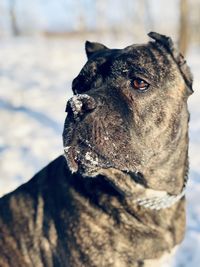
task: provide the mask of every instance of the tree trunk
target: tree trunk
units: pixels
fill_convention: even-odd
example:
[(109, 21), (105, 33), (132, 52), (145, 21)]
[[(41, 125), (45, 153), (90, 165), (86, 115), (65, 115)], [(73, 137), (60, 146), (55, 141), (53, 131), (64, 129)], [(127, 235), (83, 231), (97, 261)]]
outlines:
[(179, 34), (179, 49), (182, 54), (185, 55), (188, 49), (189, 43), (189, 15), (188, 4), (188, 0), (180, 0), (180, 17)]
[(16, 1), (14, 0), (10, 0), (10, 12), (11, 26), (12, 32), (14, 36), (20, 35), (19, 34), (19, 30), (17, 24), (16, 15), (16, 11), (15, 7)]

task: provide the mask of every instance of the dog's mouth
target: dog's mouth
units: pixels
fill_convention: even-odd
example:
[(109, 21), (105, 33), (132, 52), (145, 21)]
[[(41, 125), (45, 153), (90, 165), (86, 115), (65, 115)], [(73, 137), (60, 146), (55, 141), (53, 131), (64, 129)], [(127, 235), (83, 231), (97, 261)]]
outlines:
[(121, 195), (125, 197), (133, 197), (134, 193), (134, 198), (139, 194), (135, 193), (137, 192), (141, 194), (147, 186), (147, 182), (141, 173), (137, 171), (128, 170), (127, 168), (121, 168), (120, 170), (116, 164), (98, 152), (99, 151), (95, 151), (95, 148), (92, 149), (88, 141), (82, 141), (81, 150), (74, 146), (64, 146), (64, 155), (66, 159), (68, 166), (72, 173), (78, 173), (82, 175), (80, 176), (87, 177), (91, 177), (103, 176), (106, 181)]
[(109, 162), (106, 158), (102, 156), (93, 149), (90, 148), (90, 144), (87, 140), (81, 142), (81, 149), (79, 149), (75, 146), (65, 146), (64, 149), (64, 155), (67, 161), (69, 167), (73, 174), (74, 173), (79, 173), (84, 177), (93, 177), (97, 176), (100, 169), (104, 168), (108, 168), (112, 167), (112, 163)]
[(139, 184), (147, 185), (147, 183), (143, 176), (140, 172), (136, 171), (128, 170), (127, 168), (119, 169), (115, 166), (114, 162), (110, 161), (110, 160), (93, 149), (90, 149), (90, 146), (88, 141), (86, 139), (85, 143), (83, 140), (82, 143), (89, 149), (85, 149), (84, 153), (76, 149), (76, 147), (70, 146), (68, 146), (64, 147), (64, 155), (71, 170), (73, 174), (74, 173), (78, 172), (82, 174), (83, 176), (92, 177), (99, 175), (100, 170), (103, 169), (108, 169), (112, 168), (122, 172), (128, 175)]

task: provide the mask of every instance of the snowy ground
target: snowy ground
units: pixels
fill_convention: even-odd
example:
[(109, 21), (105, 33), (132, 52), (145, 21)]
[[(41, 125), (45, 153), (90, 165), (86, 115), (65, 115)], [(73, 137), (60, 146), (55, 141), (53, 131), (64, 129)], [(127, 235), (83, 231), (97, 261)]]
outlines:
[[(84, 52), (84, 44), (81, 38), (76, 40), (54, 39), (47, 39), (37, 38), (33, 39), (21, 38), (16, 39), (0, 41), (0, 116), (1, 120), (0, 135), (0, 195), (3, 195), (29, 179), (40, 169), (57, 156), (62, 153), (62, 131), (65, 114), (64, 112), (67, 99), (72, 95), (71, 88), (71, 81), (75, 77), (86, 60)], [(188, 61), (192, 68), (195, 78), (194, 88), (195, 92), (189, 101), (189, 108), (191, 113), (190, 134), (190, 179), (187, 191), (187, 230), (185, 239), (173, 259), (173, 262), (167, 265), (169, 267), (199, 267), (200, 257), (200, 182), (199, 178), (200, 172), (200, 111), (199, 107), (200, 103), (200, 91), (198, 87), (200, 80), (198, 76), (198, 71), (200, 67), (200, 49), (194, 48), (189, 51)], [(121, 40), (116, 42), (106, 39), (105, 44), (110, 46), (121, 47), (130, 44), (130, 40), (125, 41)]]

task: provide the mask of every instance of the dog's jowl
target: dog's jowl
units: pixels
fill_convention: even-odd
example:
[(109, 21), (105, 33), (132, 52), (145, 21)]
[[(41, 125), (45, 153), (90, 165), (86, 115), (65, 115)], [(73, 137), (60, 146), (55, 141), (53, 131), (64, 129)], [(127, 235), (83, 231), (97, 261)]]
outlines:
[(86, 52), (88, 60), (72, 84), (74, 95), (68, 102), (66, 108), (67, 114), (63, 134), (64, 154), (52, 162), (37, 174), (27, 183), (0, 199), (0, 267), (113, 267), (162, 266), (160, 260), (183, 240), (185, 228), (185, 191), (187, 184), (188, 160), (188, 126), (189, 116), (187, 108), (187, 99), (192, 92), (192, 76), (184, 58), (175, 48), (171, 39), (156, 33), (150, 33), (151, 41), (146, 44), (129, 46), (123, 49), (110, 49), (99, 43), (86, 42)]

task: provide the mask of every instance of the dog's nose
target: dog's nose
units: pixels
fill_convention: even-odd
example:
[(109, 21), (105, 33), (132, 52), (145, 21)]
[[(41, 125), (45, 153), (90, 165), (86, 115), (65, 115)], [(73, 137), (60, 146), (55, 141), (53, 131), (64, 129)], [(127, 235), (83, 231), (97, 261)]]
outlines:
[(66, 112), (68, 112), (68, 114), (73, 116), (75, 118), (73, 119), (78, 119), (83, 115), (90, 112), (96, 108), (96, 103), (94, 99), (94, 98), (86, 94), (80, 94), (73, 96), (67, 103)]

